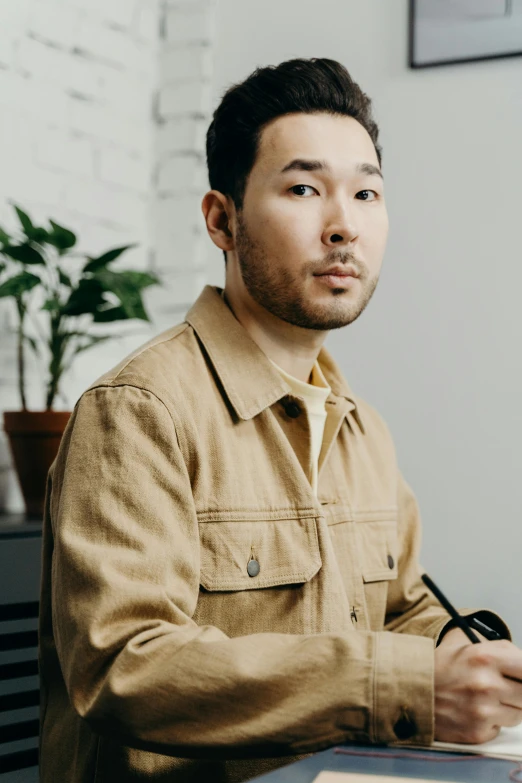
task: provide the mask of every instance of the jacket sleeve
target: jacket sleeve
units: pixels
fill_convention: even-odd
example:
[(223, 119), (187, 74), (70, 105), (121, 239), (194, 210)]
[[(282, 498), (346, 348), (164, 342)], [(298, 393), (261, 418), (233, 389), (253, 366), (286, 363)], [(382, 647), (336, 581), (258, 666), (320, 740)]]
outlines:
[[(215, 626), (198, 626), (192, 619), (199, 595), (199, 533), (191, 486), (169, 410), (152, 392), (132, 386), (105, 386), (88, 390), (77, 404), (53, 469), (50, 502), (53, 529), (52, 602), (55, 642), (65, 683), (74, 709), (99, 733), (112, 736), (126, 744), (172, 755), (194, 757), (289, 754), (315, 750), (343, 741), (389, 742), (398, 739), (394, 729), (409, 688), (424, 706), (410, 741), (424, 743), (432, 741), (432, 687), (433, 641), (387, 633), (353, 632), (342, 634), (293, 635), (265, 633), (229, 638)], [(409, 552), (405, 551), (405, 598), (395, 597), (392, 609), (408, 598), (428, 613), (428, 625), (435, 623), (412, 575)]]
[[(452, 625), (450, 616), (441, 606), (419, 577), (424, 572), (418, 561), (421, 539), (421, 528), (419, 511), (416, 499), (410, 487), (399, 472), (397, 493), (398, 503), (398, 531), (400, 551), (398, 566), (398, 579), (390, 583), (385, 624), (385, 630), (428, 637), (438, 643), (440, 638)], [(466, 617), (474, 615), (501, 634), (505, 638), (511, 639), (509, 629), (500, 617), (490, 610), (473, 608), (459, 608), (459, 613)]]

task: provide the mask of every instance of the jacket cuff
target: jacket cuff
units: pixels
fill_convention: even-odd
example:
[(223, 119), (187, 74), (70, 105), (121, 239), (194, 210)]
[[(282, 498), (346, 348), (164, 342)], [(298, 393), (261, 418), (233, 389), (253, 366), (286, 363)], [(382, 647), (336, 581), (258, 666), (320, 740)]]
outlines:
[(434, 734), (434, 642), (430, 638), (387, 632), (375, 633), (375, 663), (373, 689), (373, 712), (372, 741), (379, 743), (395, 743), (404, 741), (410, 744), (430, 745)]

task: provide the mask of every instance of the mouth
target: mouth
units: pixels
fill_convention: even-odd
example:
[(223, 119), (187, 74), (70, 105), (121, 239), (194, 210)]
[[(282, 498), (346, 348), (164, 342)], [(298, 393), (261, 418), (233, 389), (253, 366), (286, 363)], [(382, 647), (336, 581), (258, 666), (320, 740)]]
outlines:
[(323, 277), (323, 275), (333, 275), (336, 277), (360, 277), (355, 267), (350, 264), (347, 267), (342, 264), (337, 264), (334, 266), (330, 266), (323, 272), (316, 272), (316, 277)]
[(354, 267), (350, 266), (340, 266), (338, 265), (330, 268), (320, 273), (315, 274), (314, 277), (323, 282), (332, 288), (341, 288), (348, 289), (354, 285), (359, 276)]

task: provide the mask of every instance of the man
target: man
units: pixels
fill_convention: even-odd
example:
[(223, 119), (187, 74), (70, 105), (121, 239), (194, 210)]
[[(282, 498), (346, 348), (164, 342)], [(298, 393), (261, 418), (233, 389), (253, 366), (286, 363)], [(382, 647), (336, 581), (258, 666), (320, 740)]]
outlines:
[(203, 197), (202, 208), (210, 238), (226, 255), (225, 291), (207, 287), (182, 323), (151, 341), (93, 384), (77, 404), (49, 478), (45, 520), (41, 631), (42, 721), (42, 782), (243, 781), (303, 754), (343, 741), (428, 743), (432, 738), (479, 743), (522, 721), (522, 652), (511, 644), (504, 622), (488, 611), (474, 613), (506, 639), (472, 646), (428, 593), (418, 575), (419, 519), (414, 497), (398, 471), (391, 436), (376, 412), (352, 392), (322, 344), (329, 330), (352, 323), (368, 304), (378, 280), (388, 229), (377, 131), (368, 99), (340, 64), (324, 59), (291, 61), (257, 71), (225, 94), (206, 136), (211, 190)]

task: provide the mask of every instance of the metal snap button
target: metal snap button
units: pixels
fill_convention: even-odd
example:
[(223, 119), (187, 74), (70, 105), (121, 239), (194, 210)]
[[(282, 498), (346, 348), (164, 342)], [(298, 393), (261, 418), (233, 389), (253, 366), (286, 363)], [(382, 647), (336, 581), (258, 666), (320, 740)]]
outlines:
[(388, 555), (387, 559), (388, 565), (390, 569), (393, 569), (395, 564), (394, 562), (394, 558), (390, 555)]
[(247, 572), (250, 577), (255, 577), (259, 574), (260, 570), (260, 565), (258, 561), (254, 559), (251, 559), (248, 563), (247, 568)]

